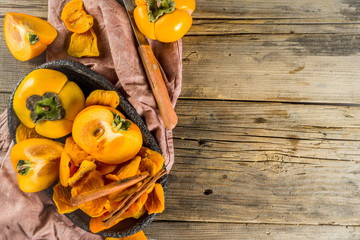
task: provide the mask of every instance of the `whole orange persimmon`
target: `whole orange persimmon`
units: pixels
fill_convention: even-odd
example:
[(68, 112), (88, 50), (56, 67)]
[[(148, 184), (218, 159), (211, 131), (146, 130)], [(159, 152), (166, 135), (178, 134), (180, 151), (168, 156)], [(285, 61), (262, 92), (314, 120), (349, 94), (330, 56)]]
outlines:
[(117, 110), (108, 106), (93, 105), (82, 110), (76, 117), (73, 124), (72, 135), (75, 142), (85, 151), (99, 161), (110, 164), (118, 164), (129, 160), (135, 156), (138, 153), (142, 146), (143, 141), (141, 132), (137, 125), (125, 118), (125, 116)]

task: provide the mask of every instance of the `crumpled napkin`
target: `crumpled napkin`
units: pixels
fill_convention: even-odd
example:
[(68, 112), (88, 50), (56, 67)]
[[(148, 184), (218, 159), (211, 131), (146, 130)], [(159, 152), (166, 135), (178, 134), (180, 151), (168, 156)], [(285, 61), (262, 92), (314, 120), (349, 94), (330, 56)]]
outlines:
[[(58, 38), (47, 48), (47, 61), (58, 59), (68, 59), (81, 62), (104, 76), (118, 88), (135, 108), (146, 123), (149, 129), (156, 139), (164, 156), (166, 168), (170, 170), (174, 161), (174, 153), (172, 137), (172, 131), (165, 129), (137, 52), (137, 47), (127, 15), (122, 6), (114, 0), (83, 0), (86, 12), (95, 18), (94, 29), (98, 37), (100, 57), (96, 58), (83, 58), (79, 59), (68, 56), (67, 51), (70, 37), (72, 33), (67, 30), (60, 18), (62, 8), (70, 0), (48, 0), (48, 21), (58, 30)], [(76, 226), (63, 215), (58, 214), (56, 208), (44, 192), (34, 193), (24, 193), (19, 189), (15, 173), (12, 166), (9, 153), (13, 143), (11, 139), (7, 125), (7, 110), (0, 115), (0, 164), (3, 159), (0, 171), (0, 210), (1, 214), (0, 223), (0, 239), (22, 240), (27, 239), (87, 239), (98, 240), (103, 238), (98, 235), (89, 233)], [(167, 44), (154, 41), (149, 41), (156, 57), (162, 69), (164, 79), (171, 101), (174, 107), (181, 90), (182, 70), (182, 43), (181, 40)]]

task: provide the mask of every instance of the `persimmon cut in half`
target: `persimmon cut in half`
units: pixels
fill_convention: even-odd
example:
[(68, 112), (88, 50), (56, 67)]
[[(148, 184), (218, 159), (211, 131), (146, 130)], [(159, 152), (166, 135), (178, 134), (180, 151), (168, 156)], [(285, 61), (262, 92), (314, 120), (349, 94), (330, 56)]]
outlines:
[(75, 142), (86, 152), (99, 161), (110, 164), (118, 164), (130, 160), (138, 153), (142, 146), (143, 141), (141, 132), (138, 126), (131, 121), (125, 118), (125, 116), (117, 110), (111, 107), (96, 105), (92, 105), (82, 110), (76, 117), (73, 124), (72, 135)]
[(44, 20), (37, 17), (25, 14), (19, 13), (6, 13), (4, 23), (4, 37), (7, 45), (10, 51), (15, 58), (21, 61), (29, 60), (39, 55), (46, 50), (47, 46), (52, 43), (55, 39), (57, 35), (57, 31), (51, 24)]

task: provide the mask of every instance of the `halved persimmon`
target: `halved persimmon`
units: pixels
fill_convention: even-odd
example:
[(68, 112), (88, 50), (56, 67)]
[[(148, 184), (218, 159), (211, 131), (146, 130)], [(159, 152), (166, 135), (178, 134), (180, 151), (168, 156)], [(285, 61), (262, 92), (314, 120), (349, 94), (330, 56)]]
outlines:
[(75, 142), (86, 152), (91, 155), (99, 161), (110, 164), (118, 164), (129, 160), (135, 156), (138, 153), (142, 146), (143, 141), (141, 132), (137, 125), (125, 118), (125, 116), (117, 110), (111, 107), (96, 105), (92, 105), (82, 110), (76, 117), (73, 124), (72, 135)]
[(7, 45), (10, 51), (15, 58), (21, 61), (29, 60), (39, 55), (46, 50), (47, 46), (52, 43), (55, 39), (57, 35), (57, 31), (51, 24), (44, 20), (37, 17), (25, 14), (19, 13), (6, 13), (4, 23), (4, 37)]

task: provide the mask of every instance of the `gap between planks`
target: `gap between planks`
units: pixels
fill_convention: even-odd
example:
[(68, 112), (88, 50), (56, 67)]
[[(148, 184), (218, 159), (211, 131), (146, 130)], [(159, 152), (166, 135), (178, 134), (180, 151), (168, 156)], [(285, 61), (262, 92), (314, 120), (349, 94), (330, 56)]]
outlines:
[(259, 222), (255, 222), (257, 223), (251, 222), (233, 222), (229, 221), (225, 222), (217, 221), (205, 221), (207, 222), (201, 221), (195, 221), (191, 220), (189, 221), (169, 220), (156, 219), (156, 217), (153, 221), (153, 222), (162, 223), (192, 223), (196, 224), (201, 223), (222, 224), (246, 225), (274, 225), (278, 226), (282, 225), (287, 226), (332, 226), (353, 227), (360, 227), (360, 224), (344, 224), (324, 223), (319, 224), (311, 223), (291, 223), (287, 222), (279, 223), (273, 224), (275, 223)]
[(300, 102), (284, 101), (264, 100), (249, 100), (241, 99), (243, 100), (227, 99), (214, 99), (198, 98), (182, 97), (180, 94), (179, 100), (194, 101), (212, 101), (231, 102), (251, 103), (272, 103), (277, 104), (275, 103), (283, 104), (287, 104), (306, 105), (325, 106), (337, 106), (342, 107), (340, 106), (347, 107), (360, 107), (360, 104), (350, 103), (339, 103), (333, 102), (335, 103), (323, 102)]
[(227, 224), (222, 223), (192, 222), (187, 223), (181, 222), (162, 222), (155, 221), (147, 228), (143, 230), (149, 239), (154, 239), (162, 240), (172, 239), (191, 240), (214, 239), (218, 240), (223, 239), (241, 240), (246, 239), (270, 240), (287, 239), (305, 239), (328, 240), (335, 240), (342, 239), (355, 240), (359, 239), (360, 231), (359, 227), (355, 226), (343, 226), (321, 225), (292, 225), (270, 224), (235, 224), (231, 223)]

